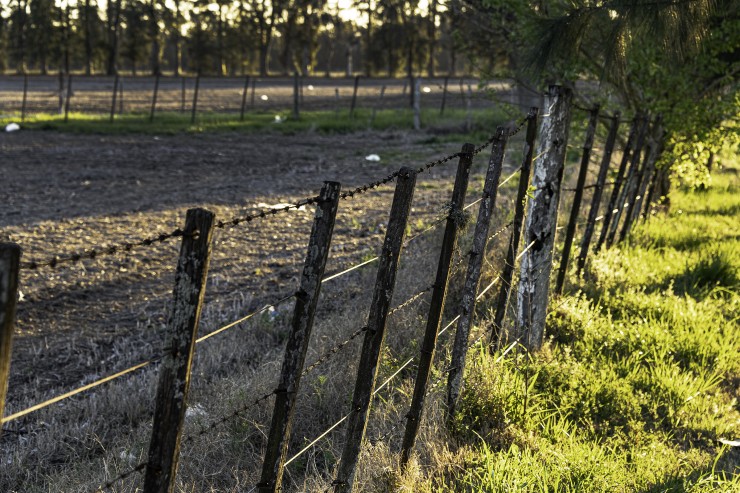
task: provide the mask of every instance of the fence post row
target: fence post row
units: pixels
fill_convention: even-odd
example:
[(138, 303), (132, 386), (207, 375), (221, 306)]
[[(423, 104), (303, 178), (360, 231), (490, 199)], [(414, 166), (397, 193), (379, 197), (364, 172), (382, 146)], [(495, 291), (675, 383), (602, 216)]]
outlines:
[(630, 166), (625, 179), (624, 186), (620, 194), (614, 211), (614, 215), (606, 241), (607, 247), (611, 247), (615, 239), (624, 208), (628, 203), (629, 197), (633, 195), (633, 191), (635, 176), (639, 167), (643, 148), (649, 125), (649, 120), (647, 115), (643, 115), (631, 157)]
[(204, 209), (190, 209), (187, 215), (175, 279), (174, 300), (168, 320), (164, 345), (164, 350), (156, 398), (156, 407), (144, 481), (144, 493), (171, 493), (174, 489), (180, 442), (190, 382), (190, 374), (209, 265), (214, 214)]
[(336, 182), (325, 182), (321, 192), (315, 215), (299, 290), (296, 295), (296, 299), (290, 334), (287, 341), (279, 383), (275, 393), (275, 403), (260, 482), (257, 486), (260, 493), (271, 493), (281, 490), (285, 458), (289, 441), (296, 400), (314, 321), (314, 317), (331, 242), (339, 200), (340, 184)]
[[(5, 401), (7, 394), (10, 369), (12, 340), (14, 328), (15, 316), (18, 294), (18, 284), (21, 249), (17, 244), (0, 243), (0, 419), (4, 416)], [(3, 430), (0, 426), (0, 438)]]
[(570, 253), (574, 237), (582, 199), (589, 162), (593, 145), (600, 108), (597, 104), (590, 112), (590, 115), (585, 138), (579, 172), (565, 238), (554, 292), (557, 295), (561, 295), (563, 290), (564, 284), (569, 262)]
[[(462, 295), (448, 378), (447, 401), (447, 418), (454, 417), (462, 385), (468, 347), (468, 341), (476, 304), (476, 298), (483, 260), (485, 256), (491, 218), (494, 211), (509, 131), (504, 127), (498, 127), (495, 134), (480, 207), (474, 233)], [(419, 428), (426, 388), (436, 345), (436, 330), (430, 346), (423, 345), (415, 388), (404, 437), (401, 463), (407, 464)], [(425, 344), (427, 339), (428, 332), (425, 336)]]
[(607, 137), (595, 188), (592, 198), (590, 209), (581, 244), (580, 252), (577, 258), (577, 276), (581, 273), (584, 268), (596, 222), (604, 186), (609, 168), (619, 126), (620, 113), (618, 111), (612, 116)]
[(199, 93), (200, 77), (200, 73), (198, 73), (196, 77), (194, 91), (192, 107), (191, 116), (191, 124), (194, 124), (196, 119), (197, 107)]
[(648, 146), (648, 154), (646, 166), (640, 178), (634, 209), (630, 219), (630, 225), (626, 232), (628, 234), (634, 221), (639, 218), (642, 209), (642, 205), (645, 200), (645, 195), (650, 180), (654, 173), (657, 161), (662, 151), (663, 130), (662, 123), (662, 116), (658, 115), (655, 120)]
[(520, 172), (519, 186), (515, 203), (515, 211), (505, 263), (501, 276), (501, 286), (498, 298), (489, 345), (492, 351), (503, 342), (507, 337), (502, 328), (509, 302), (517, 252), (523, 226), (525, 207), (533, 158), (538, 119), (539, 108), (533, 107), (529, 110), (525, 142), (524, 157)]
[(545, 98), (545, 107), (549, 109), (549, 115), (542, 118), (538, 151), (538, 158), (534, 165), (532, 184), (534, 191), (528, 206), (526, 222), (525, 243), (527, 252), (522, 258), (520, 270), (520, 280), (517, 292), (517, 306), (516, 339), (524, 342), (525, 347), (530, 351), (540, 348), (543, 340), (552, 264), (552, 254), (556, 230), (559, 197), (570, 122), (572, 93), (570, 89), (554, 85), (549, 88)]
[(155, 80), (152, 97), (152, 101), (150, 115), (150, 122), (153, 122), (156, 110), (156, 108), (159, 86), (160, 79), (160, 75), (158, 72), (155, 76)]
[(633, 118), (627, 140), (623, 150), (619, 166), (605, 214), (600, 234), (595, 249), (597, 252), (605, 244), (617, 204), (627, 166), (630, 160), (631, 154), (639, 128), (640, 122), (640, 115), (638, 114)]
[(384, 340), (387, 316), (395, 285), (397, 267), (416, 183), (416, 171), (405, 167), (400, 170), (395, 191), (372, 299), (351, 405), (352, 411), (348, 419), (348, 425), (344, 445), (336, 479), (334, 483), (336, 493), (352, 491), (358, 457), (366, 429), (381, 349)]

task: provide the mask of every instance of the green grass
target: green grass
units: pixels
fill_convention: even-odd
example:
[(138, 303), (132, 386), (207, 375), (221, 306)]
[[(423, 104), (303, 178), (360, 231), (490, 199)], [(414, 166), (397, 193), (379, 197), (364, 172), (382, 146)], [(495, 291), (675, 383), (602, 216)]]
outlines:
[[(303, 111), (298, 119), (292, 118), (290, 110), (275, 112), (251, 112), (246, 114), (244, 121), (240, 120), (239, 114), (215, 113), (203, 112), (198, 114), (194, 124), (189, 113), (157, 113), (153, 122), (149, 122), (149, 114), (131, 114), (117, 115), (112, 123), (107, 115), (96, 115), (72, 112), (65, 123), (63, 115), (36, 115), (27, 117), (21, 128), (37, 130), (48, 130), (87, 134), (166, 134), (220, 132), (272, 132), (286, 134), (312, 131), (326, 133), (347, 133), (371, 129), (378, 130), (401, 130), (413, 128), (413, 113), (410, 109), (378, 111), (371, 125), (372, 110), (358, 109), (352, 118), (347, 111)], [(430, 143), (458, 139), (463, 132), (468, 139), (476, 137), (480, 140), (489, 137), (497, 125), (509, 119), (501, 110), (473, 110), (471, 118), (472, 132), (464, 132), (466, 113), (462, 110), (453, 109), (440, 116), (438, 110), (429, 109), (422, 112), (422, 127), (439, 135), (431, 138)], [(19, 121), (19, 114), (12, 114), (0, 119), (1, 126)], [(282, 120), (276, 123), (276, 116)]]
[(630, 241), (592, 258), (585, 283), (571, 285), (571, 292), (551, 303), (547, 342), (543, 350), (529, 360), (523, 355), (510, 356), (498, 364), (484, 351), (472, 357), (459, 417), (452, 430), (461, 443), (467, 469), (445, 480), (445, 488), (477, 492), (677, 492), (740, 491), (740, 453), (720, 443), (719, 438), (740, 440), (740, 332), (737, 325), (740, 318), (740, 183), (735, 172), (718, 173), (712, 187), (706, 192), (674, 191), (671, 211), (636, 227)]

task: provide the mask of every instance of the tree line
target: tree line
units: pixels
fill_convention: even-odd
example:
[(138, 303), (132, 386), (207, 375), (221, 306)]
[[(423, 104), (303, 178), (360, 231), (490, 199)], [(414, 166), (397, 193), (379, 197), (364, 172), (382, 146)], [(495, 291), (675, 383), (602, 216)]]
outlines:
[(53, 71), (115, 74), (122, 70), (135, 74), (198, 73), (211, 75), (278, 74), (328, 75), (339, 71), (347, 75), (359, 74), (389, 76), (423, 74), (434, 77), (438, 72), (452, 75), (465, 69), (464, 42), (460, 34), (472, 20), (475, 13), (456, 0), (354, 0), (350, 7), (341, 8), (327, 0), (78, 0), (8, 0), (0, 6), (0, 70), (6, 72), (47, 74)]

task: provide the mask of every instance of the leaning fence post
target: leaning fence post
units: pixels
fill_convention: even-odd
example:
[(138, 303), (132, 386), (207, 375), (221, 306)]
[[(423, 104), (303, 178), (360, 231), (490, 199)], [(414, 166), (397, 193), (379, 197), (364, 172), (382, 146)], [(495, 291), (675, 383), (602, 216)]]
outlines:
[(620, 113), (616, 112), (612, 117), (607, 137), (594, 192), (592, 197), (590, 209), (581, 243), (580, 252), (577, 258), (577, 273), (579, 276), (585, 264), (592, 236), (594, 231), (604, 186), (609, 168), (618, 130), (619, 124)]
[(437, 265), (437, 273), (435, 278), (427, 316), (427, 323), (423, 339), (414, 389), (414, 395), (409, 412), (406, 416), (406, 430), (404, 431), (401, 460), (402, 467), (407, 463), (416, 438), (428, 378), (434, 356), (434, 349), (437, 344), (437, 335), (447, 295), (447, 285), (460, 227), (470, 171), (473, 160), (473, 153), (475, 149), (472, 144), (465, 144), (460, 153), (460, 160), (457, 166), (457, 175), (453, 192), (453, 207), (447, 217), (447, 222)]
[[(475, 309), (477, 291), (483, 262), (485, 256), (491, 219), (494, 210), (508, 136), (505, 127), (498, 127), (495, 134), (472, 244), (469, 254), (468, 267), (462, 293), (459, 314), (448, 377), (447, 402), (447, 417), (451, 418), (455, 413), (461, 389), (468, 346), (468, 340)], [(428, 327), (422, 345), (414, 391), (406, 426), (402, 448), (401, 463), (404, 467), (409, 460), (420, 424), (425, 394), (436, 346), (438, 327)]]
[(64, 113), (64, 123), (68, 122), (68, 117), (70, 109), (70, 103), (72, 92), (72, 75), (69, 75), (67, 79), (67, 86)]
[(583, 151), (569, 219), (567, 226), (560, 264), (555, 284), (554, 294), (561, 295), (563, 290), (564, 284), (569, 262), (570, 253), (580, 211), (580, 207), (583, 195), (583, 190), (590, 160), (600, 108), (598, 104), (590, 111), (590, 115), (583, 147)]
[(174, 489), (180, 442), (190, 382), (190, 374), (209, 265), (214, 214), (204, 209), (190, 209), (187, 214), (175, 279), (174, 300), (167, 324), (162, 361), (156, 397), (156, 405), (143, 489), (144, 493), (171, 493)]
[(421, 128), (421, 78), (417, 76), (414, 80), (413, 91), (413, 120), (414, 130), (420, 130)]
[(394, 289), (398, 262), (413, 197), (417, 171), (409, 168), (402, 168), (399, 173), (382, 252), (365, 333), (352, 401), (352, 411), (349, 417), (346, 438), (336, 479), (334, 483), (336, 493), (348, 492), (352, 490), (359, 453), (366, 429), (381, 350), (384, 339), (387, 316)]
[(527, 252), (522, 259), (520, 269), (520, 280), (517, 292), (517, 317), (515, 339), (522, 342), (529, 351), (540, 348), (543, 340), (546, 314), (548, 304), (550, 276), (552, 268), (552, 254), (556, 230), (558, 211), (558, 205), (570, 124), (572, 91), (560, 86), (551, 86), (546, 96), (545, 107), (549, 109), (549, 115), (542, 118), (537, 158), (534, 164), (532, 186), (534, 190), (528, 206), (524, 237), (527, 247)]
[(526, 199), (528, 190), (538, 121), (539, 108), (531, 107), (527, 119), (527, 129), (525, 141), (524, 157), (521, 168), (519, 183), (515, 205), (515, 211), (506, 259), (501, 276), (501, 285), (489, 344), (492, 349), (505, 337), (503, 330), (503, 324), (509, 302), (517, 252), (523, 226)]
[(615, 178), (607, 208), (605, 212), (601, 230), (595, 249), (596, 251), (600, 250), (602, 246), (606, 241), (619, 196), (627, 167), (639, 128), (641, 119), (639, 115), (635, 115), (632, 121), (630, 129), (626, 143), (623, 149), (619, 167)]
[(628, 204), (629, 199), (633, 194), (635, 176), (639, 168), (645, 139), (649, 128), (649, 120), (647, 116), (644, 116), (637, 137), (635, 146), (632, 153), (630, 166), (624, 184), (614, 211), (614, 215), (606, 241), (607, 248), (613, 244), (619, 225), (622, 213)]
[(645, 206), (643, 214), (643, 221), (647, 220), (650, 214), (652, 201), (653, 201), (657, 182), (660, 171), (660, 169), (656, 166), (653, 171), (652, 177), (651, 177), (647, 195), (645, 202)]
[(196, 119), (197, 107), (199, 91), (200, 77), (200, 72), (196, 76), (194, 91), (192, 106), (191, 115), (191, 124), (194, 124)]
[(249, 88), (250, 77), (246, 76), (244, 85), (243, 90), (241, 105), (240, 114), (240, 121), (244, 121), (247, 100), (247, 96)]
[(329, 251), (338, 206), (340, 183), (327, 181), (321, 191), (315, 215), (299, 290), (296, 295), (296, 300), (290, 333), (286, 345), (279, 384), (275, 393), (275, 402), (260, 482), (257, 486), (260, 493), (271, 493), (281, 490), (285, 458), (289, 441), (296, 400), (311, 333), (323, 275)]
[(25, 122), (26, 107), (27, 103), (28, 81), (28, 75), (24, 74), (23, 90), (21, 110), (21, 122)]
[(155, 114), (157, 101), (158, 93), (160, 79), (160, 75), (158, 72), (155, 76), (155, 81), (153, 91), (149, 122), (153, 122)]
[(110, 115), (110, 120), (111, 124), (114, 121), (116, 106), (118, 90), (119, 80), (119, 76), (120, 75), (116, 74), (114, 80), (114, 84), (112, 94), (112, 99)]
[[(10, 370), (12, 339), (13, 335), (17, 300), (19, 270), (21, 250), (17, 244), (0, 243), (0, 424), (4, 415), (4, 410), (7, 393)], [(2, 436), (2, 430), (0, 426), (0, 436)]]
[(349, 115), (350, 117), (354, 117), (354, 113), (356, 108), (357, 96), (360, 76), (358, 75), (359, 76), (355, 76), (354, 82), (353, 93), (351, 101), (351, 105)]

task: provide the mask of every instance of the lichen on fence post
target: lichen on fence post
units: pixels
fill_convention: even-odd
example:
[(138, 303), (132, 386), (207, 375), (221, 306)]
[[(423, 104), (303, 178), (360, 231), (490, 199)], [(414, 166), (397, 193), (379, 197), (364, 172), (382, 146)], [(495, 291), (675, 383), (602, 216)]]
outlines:
[(522, 260), (520, 270), (520, 280), (517, 292), (517, 319), (514, 337), (529, 350), (536, 350), (540, 348), (543, 341), (546, 314), (548, 303), (550, 276), (552, 268), (552, 254), (556, 230), (559, 198), (570, 122), (572, 93), (570, 89), (559, 86), (550, 86), (545, 102), (546, 112), (542, 119), (538, 149), (538, 159), (534, 162), (532, 185), (534, 191), (528, 205), (524, 239), (528, 249)]
[(164, 342), (164, 349), (156, 397), (156, 406), (144, 482), (144, 493), (169, 493), (174, 491), (175, 479), (179, 454), (179, 446), (183, 427), (190, 381), (190, 374), (209, 265), (214, 214), (204, 209), (190, 209), (187, 215), (176, 273), (172, 307), (168, 319)]
[(352, 490), (358, 458), (368, 421), (372, 396), (375, 385), (380, 354), (385, 335), (386, 321), (395, 285), (396, 273), (406, 227), (413, 197), (417, 172), (409, 168), (402, 168), (399, 173), (383, 247), (365, 333), (352, 401), (345, 442), (334, 485), (336, 493), (344, 493)]
[[(448, 377), (447, 400), (447, 414), (449, 419), (454, 416), (461, 389), (468, 347), (468, 341), (476, 304), (476, 299), (483, 261), (485, 256), (491, 219), (494, 211), (509, 131), (504, 127), (498, 127), (496, 130), (474, 233), (472, 247), (469, 253), (468, 267), (462, 292), (460, 308)], [(432, 345), (426, 346), (428, 332), (424, 340), (417, 378), (403, 442), (401, 461), (403, 465), (408, 462), (420, 423), (424, 399), (436, 342), (436, 330)]]
[[(4, 416), (5, 399), (7, 394), (10, 366), (12, 342), (18, 293), (18, 284), (21, 249), (17, 244), (0, 243), (0, 419)], [(0, 437), (3, 432), (0, 428)]]
[(260, 482), (257, 486), (260, 493), (271, 493), (281, 490), (284, 464), (290, 435), (296, 400), (309, 343), (317, 304), (332, 237), (339, 200), (340, 184), (336, 182), (326, 182), (320, 194), (308, 247), (299, 289), (296, 295), (296, 300), (290, 333), (287, 340), (279, 383), (275, 395), (275, 402)]

